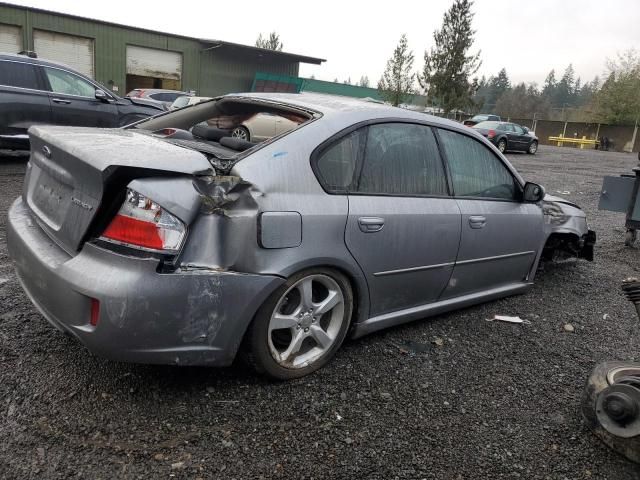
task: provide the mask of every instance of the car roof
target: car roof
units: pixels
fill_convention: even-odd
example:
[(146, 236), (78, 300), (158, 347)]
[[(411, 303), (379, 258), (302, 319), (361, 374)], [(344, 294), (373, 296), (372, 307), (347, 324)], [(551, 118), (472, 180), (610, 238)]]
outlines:
[(348, 114), (354, 118), (368, 116), (372, 118), (388, 118), (429, 121), (434, 124), (450, 127), (456, 130), (467, 132), (467, 128), (456, 122), (421, 112), (406, 109), (364, 99), (342, 96), (319, 93), (304, 92), (300, 93), (278, 93), (253, 92), (249, 93), (235, 93), (226, 95), (220, 98), (246, 98), (279, 103), (319, 113), (326, 117)]
[(83, 75), (73, 68), (65, 64), (58, 62), (40, 58), (29, 57), (29, 56), (20, 54), (0, 53), (0, 60), (4, 60), (19, 61), (29, 63), (55, 67), (61, 67), (83, 76)]

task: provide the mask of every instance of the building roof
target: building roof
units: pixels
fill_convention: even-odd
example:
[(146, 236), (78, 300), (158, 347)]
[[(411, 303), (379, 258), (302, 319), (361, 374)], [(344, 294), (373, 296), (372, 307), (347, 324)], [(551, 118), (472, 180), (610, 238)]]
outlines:
[(112, 26), (168, 36), (187, 39), (200, 42), (211, 47), (223, 46), (228, 48), (241, 49), (252, 52), (260, 56), (271, 56), (298, 62), (320, 65), (325, 59), (285, 52), (267, 49), (220, 40), (204, 39), (149, 29), (86, 17), (83, 17), (65, 13), (13, 4), (4, 2), (0, 2), (0, 6), (32, 11), (52, 15), (56, 15), (69, 18)]

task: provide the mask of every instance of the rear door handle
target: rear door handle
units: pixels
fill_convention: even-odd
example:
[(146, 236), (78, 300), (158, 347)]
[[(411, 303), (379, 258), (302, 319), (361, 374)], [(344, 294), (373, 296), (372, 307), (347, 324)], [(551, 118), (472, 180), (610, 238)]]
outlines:
[(65, 104), (69, 104), (72, 102), (69, 100), (57, 98), (53, 98), (52, 100), (54, 103)]
[(367, 233), (373, 233), (382, 230), (384, 223), (384, 219), (379, 217), (360, 217), (358, 220), (359, 227), (362, 232)]
[(469, 219), (469, 223), (470, 227), (474, 229), (478, 229), (483, 228), (486, 224), (486, 218), (483, 216), (478, 216), (470, 216)]

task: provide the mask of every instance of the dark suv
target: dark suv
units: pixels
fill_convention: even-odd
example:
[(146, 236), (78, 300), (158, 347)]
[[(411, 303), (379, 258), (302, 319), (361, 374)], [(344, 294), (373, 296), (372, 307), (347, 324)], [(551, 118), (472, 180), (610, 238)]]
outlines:
[(44, 124), (96, 127), (120, 127), (164, 111), (163, 107), (144, 100), (134, 99), (124, 99), (115, 95), (91, 79), (63, 65), (53, 62), (21, 55), (0, 54), (0, 148), (9, 149), (29, 149), (27, 130), (31, 125)]

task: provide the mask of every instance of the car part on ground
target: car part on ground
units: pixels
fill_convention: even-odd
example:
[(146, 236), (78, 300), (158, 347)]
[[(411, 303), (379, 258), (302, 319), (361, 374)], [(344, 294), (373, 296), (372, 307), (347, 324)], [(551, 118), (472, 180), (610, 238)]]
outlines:
[[(637, 232), (640, 227), (640, 197), (638, 193), (640, 189), (640, 162), (638, 166), (632, 169), (634, 174), (623, 174), (617, 177), (611, 176), (604, 177), (601, 192), (598, 209), (625, 213), (625, 245), (631, 247), (633, 246), (637, 238)], [(638, 155), (640, 161), (640, 152)]]
[[(583, 416), (588, 426), (598, 438), (615, 451), (623, 455), (630, 460), (640, 464), (640, 364), (629, 362), (610, 361), (601, 363), (596, 366), (589, 378), (583, 394), (581, 408)], [(622, 289), (629, 300), (634, 304), (638, 317), (640, 317), (640, 281), (636, 278), (629, 278), (623, 281)]]
[[(276, 378), (293, 378), (322, 367), (334, 354), (348, 330), (353, 338), (394, 325), (530, 290), (548, 233), (565, 225), (545, 224), (542, 187), (524, 181), (506, 159), (481, 136), (457, 123), (383, 105), (321, 95), (249, 94), (231, 95), (159, 115), (126, 129), (31, 128), (32, 153), (22, 194), (9, 211), (8, 246), (25, 291), (52, 324), (76, 337), (96, 354), (127, 361), (203, 365), (229, 365), (242, 343), (256, 368)], [(259, 144), (219, 135), (221, 118), (250, 118), (258, 114), (298, 120), (295, 127)]]
[(59, 63), (18, 55), (0, 54), (0, 145), (1, 149), (29, 149), (29, 142), (27, 131), (30, 126), (43, 124), (98, 127), (121, 127), (162, 112), (165, 108), (143, 99), (127, 99), (119, 97), (91, 79)]
[(495, 145), (502, 154), (508, 151), (523, 151), (529, 154), (536, 154), (538, 147), (538, 137), (526, 127), (514, 123), (497, 121), (484, 121), (473, 125), (472, 128), (477, 131)]

